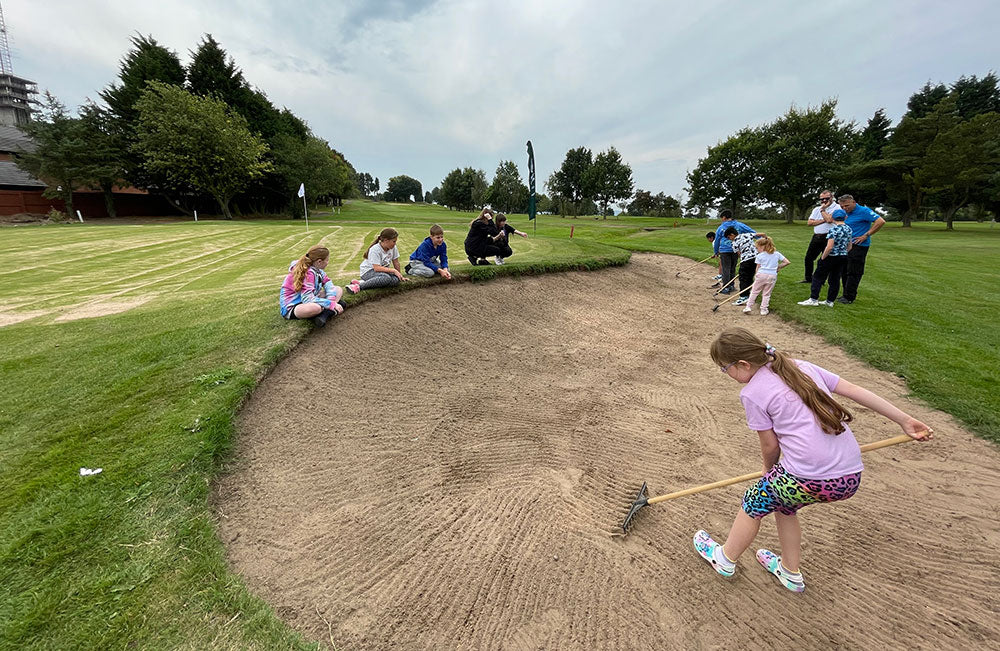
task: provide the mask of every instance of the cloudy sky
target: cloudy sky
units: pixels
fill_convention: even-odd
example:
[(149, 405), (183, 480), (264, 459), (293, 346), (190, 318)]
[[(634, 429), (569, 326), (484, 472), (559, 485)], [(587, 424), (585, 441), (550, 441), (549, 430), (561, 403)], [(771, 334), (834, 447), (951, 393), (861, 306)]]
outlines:
[(158, 3), (111, 0), (4, 0), (3, 5), (16, 74), (33, 80), (73, 108), (115, 80), (131, 34), (149, 34), (186, 61), (204, 34), (209, 33), (230, 53), (251, 83), (307, 121), (314, 133), (344, 153), (356, 168), (385, 180), (400, 173), (416, 177), (429, 190), (455, 167), (475, 166), (492, 176), (500, 160), (515, 160), (527, 180), (525, 141), (534, 141), (539, 189), (570, 148), (584, 145), (596, 153), (614, 145), (632, 167), (637, 187), (674, 194), (684, 191), (685, 175), (709, 146), (744, 126), (767, 122), (794, 105), (802, 107), (837, 97), (841, 117), (863, 123), (881, 106), (897, 120), (911, 94), (928, 80), (950, 82), (962, 75), (982, 75), (1000, 67), (1000, 46), (995, 31), (1000, 21), (1000, 4), (994, 0), (928, 1), (725, 1), (593, 2), (589, 1), (335, 0), (162, 0)]

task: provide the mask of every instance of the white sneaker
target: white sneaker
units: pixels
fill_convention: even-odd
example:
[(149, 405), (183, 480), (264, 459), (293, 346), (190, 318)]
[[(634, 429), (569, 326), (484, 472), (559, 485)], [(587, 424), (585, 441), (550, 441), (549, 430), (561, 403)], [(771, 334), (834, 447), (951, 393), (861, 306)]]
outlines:
[(760, 315), (763, 316), (767, 315), (769, 312), (768, 308), (761, 308), (760, 311)]
[(720, 280), (722, 279), (722, 275), (720, 274), (713, 276), (713, 280)]
[(495, 259), (497, 265), (501, 265), (505, 264), (504, 259), (503, 257), (497, 256)]
[(822, 303), (822, 304), (828, 307), (832, 307), (834, 306), (834, 302), (832, 301), (826, 301)]
[(752, 310), (751, 306), (750, 305), (746, 305), (743, 310), (743, 313), (746, 314), (750, 314)]
[(798, 302), (798, 305), (807, 306), (817, 306), (820, 304), (818, 300), (810, 298), (806, 299), (806, 300)]
[(746, 304), (748, 299), (746, 297), (742, 297), (738, 299), (733, 303), (737, 306)]

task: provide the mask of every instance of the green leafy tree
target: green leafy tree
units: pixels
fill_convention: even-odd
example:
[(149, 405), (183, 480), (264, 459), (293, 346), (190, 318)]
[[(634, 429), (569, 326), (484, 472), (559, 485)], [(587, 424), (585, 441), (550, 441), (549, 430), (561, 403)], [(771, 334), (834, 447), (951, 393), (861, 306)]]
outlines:
[(43, 197), (62, 199), (69, 215), (74, 216), (73, 191), (87, 181), (89, 158), (88, 144), (84, 125), (81, 119), (71, 117), (67, 112), (65, 106), (47, 91), (44, 96), (43, 107), (36, 119), (19, 127), (34, 143), (34, 150), (20, 153), (15, 156), (16, 165), (47, 184)]
[(579, 147), (568, 151), (560, 168), (552, 174), (549, 180), (549, 188), (561, 197), (574, 216), (579, 215), (584, 199), (593, 199), (593, 189), (589, 183), (588, 171), (593, 164), (593, 156), (591, 150), (585, 147)]
[(197, 97), (179, 87), (150, 81), (148, 90), (143, 93), (136, 106), (139, 112), (135, 149), (142, 157), (144, 166), (150, 173), (161, 176), (169, 188), (179, 192), (193, 189), (215, 197), (226, 219), (232, 219), (229, 204), (232, 197), (245, 188), (253, 179), (258, 178), (271, 169), (271, 164), (264, 159), (268, 149), (266, 144), (249, 130), (245, 119), (219, 100)]
[(848, 162), (854, 126), (842, 122), (836, 115), (836, 100), (830, 100), (815, 108), (810, 107), (803, 111), (794, 107), (762, 130), (758, 140), (762, 157), (762, 177), (760, 181), (760, 194), (766, 201), (786, 207), (786, 222), (791, 223), (813, 199), (822, 188), (829, 185), (836, 172)]
[(330, 148), (327, 142), (312, 135), (303, 143), (290, 134), (280, 134), (275, 137), (273, 153), (276, 171), (285, 182), (283, 193), (288, 199), (290, 208), (294, 217), (301, 217), (301, 205), (295, 196), (301, 182), (305, 184), (308, 194), (311, 198), (330, 201), (336, 204), (353, 190), (355, 174), (349, 169), (340, 154)]
[(423, 197), (422, 187), (419, 181), (411, 177), (404, 175), (401, 175), (390, 178), (385, 191), (385, 200), (395, 202), (409, 202), (414, 200), (418, 200)]
[(598, 154), (584, 174), (584, 186), (590, 190), (590, 197), (599, 205), (601, 216), (607, 217), (609, 204), (627, 199), (631, 197), (634, 185), (630, 166), (624, 162), (616, 148), (612, 146), (605, 152)]
[(509, 213), (526, 211), (529, 192), (528, 188), (522, 181), (516, 164), (511, 161), (501, 161), (497, 168), (493, 181), (486, 196), (486, 202), (502, 212)]
[(687, 176), (688, 185), (687, 192), (693, 205), (710, 206), (725, 206), (732, 210), (734, 216), (739, 216), (741, 206), (748, 205), (762, 198), (762, 185), (765, 143), (761, 129), (744, 128), (717, 145), (709, 148), (706, 155)]
[(427, 204), (431, 204), (433, 203), (433, 199), (432, 194), (430, 191), (426, 191), (424, 195), (424, 202)]

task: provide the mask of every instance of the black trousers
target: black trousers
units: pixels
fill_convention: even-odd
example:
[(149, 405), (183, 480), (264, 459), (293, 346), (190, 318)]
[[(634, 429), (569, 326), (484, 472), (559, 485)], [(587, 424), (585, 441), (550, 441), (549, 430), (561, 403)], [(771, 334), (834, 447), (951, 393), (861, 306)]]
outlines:
[(854, 245), (848, 253), (846, 267), (844, 274), (844, 298), (852, 301), (856, 300), (858, 287), (864, 274), (867, 255), (870, 247), (866, 246), (860, 246)]
[(805, 269), (805, 275), (804, 277), (806, 281), (811, 281), (813, 277), (813, 272), (814, 262), (822, 253), (825, 248), (827, 240), (826, 234), (816, 234), (814, 233), (809, 243), (804, 261)]
[(739, 275), (740, 295), (743, 297), (748, 297), (752, 288), (756, 271), (756, 262), (754, 258), (746, 261), (740, 262), (739, 269)]
[(827, 301), (832, 303), (837, 297), (840, 289), (841, 279), (847, 264), (847, 256), (829, 256), (825, 259), (819, 260), (812, 278), (811, 291), (811, 298), (818, 300), (824, 282), (828, 282)]
[(738, 254), (734, 252), (721, 252), (719, 255), (721, 260), (722, 274), (722, 278), (721, 280), (722, 286), (726, 286), (734, 277), (736, 272), (736, 266), (738, 259)]
[(494, 244), (487, 244), (477, 247), (464, 246), (467, 256), (474, 258), (484, 258), (499, 255), (504, 258), (506, 251), (509, 255), (510, 250), (509, 247), (501, 247)]

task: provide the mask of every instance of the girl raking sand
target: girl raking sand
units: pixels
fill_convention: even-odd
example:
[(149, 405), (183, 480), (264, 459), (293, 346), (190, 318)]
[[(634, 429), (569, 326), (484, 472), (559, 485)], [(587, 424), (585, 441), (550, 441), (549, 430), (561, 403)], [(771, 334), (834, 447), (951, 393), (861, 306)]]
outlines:
[(800, 593), (806, 588), (800, 570), (801, 532), (796, 513), (802, 507), (820, 502), (831, 502), (850, 498), (858, 490), (863, 467), (860, 448), (847, 424), (853, 415), (830, 396), (835, 392), (896, 422), (908, 436), (923, 442), (932, 438), (932, 429), (875, 394), (809, 362), (792, 359), (743, 328), (732, 328), (721, 333), (711, 346), (710, 355), (723, 373), (745, 385), (740, 393), (750, 429), (758, 431), (765, 475), (747, 491), (725, 543), (720, 545), (703, 529), (694, 534), (694, 549), (725, 578), (734, 575), (737, 560), (756, 538), (762, 517), (774, 512), (780, 546), (781, 556), (767, 549), (757, 549), (756, 559), (788, 589)]

